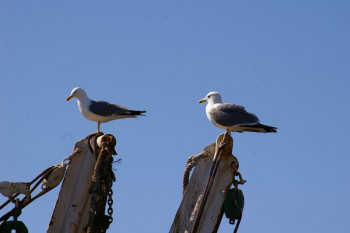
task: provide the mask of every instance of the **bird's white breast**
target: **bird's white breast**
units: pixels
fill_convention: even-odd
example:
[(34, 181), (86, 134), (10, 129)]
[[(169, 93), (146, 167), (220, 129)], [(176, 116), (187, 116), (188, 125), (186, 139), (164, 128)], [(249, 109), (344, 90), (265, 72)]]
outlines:
[(215, 126), (219, 128), (226, 129), (227, 127), (221, 125), (216, 122), (210, 115), (210, 111), (214, 108), (215, 108), (215, 105), (218, 105), (213, 103), (208, 103), (206, 106), (206, 113), (207, 117), (211, 123), (215, 125)]
[(78, 103), (79, 109), (82, 115), (89, 120), (93, 121), (97, 121), (95, 116), (94, 115), (96, 114), (91, 113), (89, 110), (89, 103), (87, 103), (84, 101), (82, 101), (78, 100)]

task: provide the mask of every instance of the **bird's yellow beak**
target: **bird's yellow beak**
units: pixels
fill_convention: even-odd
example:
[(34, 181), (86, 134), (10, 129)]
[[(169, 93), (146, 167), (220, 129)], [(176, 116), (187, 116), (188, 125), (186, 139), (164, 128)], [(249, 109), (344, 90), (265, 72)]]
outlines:
[(199, 100), (199, 103), (207, 102), (207, 100), (206, 99), (203, 99)]
[(75, 96), (70, 96), (68, 97), (67, 97), (66, 101), (68, 101)]

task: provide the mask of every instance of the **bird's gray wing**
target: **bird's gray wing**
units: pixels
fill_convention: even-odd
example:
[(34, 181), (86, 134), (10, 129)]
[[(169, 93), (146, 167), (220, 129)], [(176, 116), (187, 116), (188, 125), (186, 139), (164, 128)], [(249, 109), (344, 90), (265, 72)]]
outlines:
[(255, 115), (246, 111), (242, 106), (231, 104), (218, 104), (209, 112), (212, 119), (219, 124), (223, 126), (230, 126), (241, 125), (258, 123), (259, 121), (258, 117)]
[(132, 115), (131, 111), (127, 108), (119, 105), (114, 104), (104, 101), (97, 101), (91, 100), (91, 102), (89, 108), (90, 111), (95, 114), (103, 116), (118, 115)]

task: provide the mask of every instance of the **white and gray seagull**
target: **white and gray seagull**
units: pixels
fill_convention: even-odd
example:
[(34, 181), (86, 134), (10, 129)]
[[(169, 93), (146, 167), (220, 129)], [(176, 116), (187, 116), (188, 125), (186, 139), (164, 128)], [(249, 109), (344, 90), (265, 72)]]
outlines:
[(257, 116), (251, 113), (247, 112), (243, 106), (227, 103), (222, 103), (221, 95), (217, 92), (209, 92), (204, 99), (199, 100), (199, 103), (207, 102), (206, 109), (206, 114), (210, 122), (212, 122), (217, 128), (225, 129), (229, 132), (235, 131), (238, 132), (250, 131), (251, 132), (261, 132), (265, 133), (270, 132), (277, 132), (275, 127), (260, 124), (259, 120)]
[(141, 111), (131, 110), (125, 107), (104, 101), (100, 101), (92, 100), (88, 97), (84, 89), (80, 88), (81, 87), (77, 87), (72, 90), (71, 95), (66, 98), (67, 102), (68, 101), (73, 98), (77, 98), (78, 106), (80, 111), (83, 116), (89, 120), (98, 122), (97, 132), (100, 132), (100, 124), (113, 120), (127, 118), (135, 118), (139, 115), (144, 116), (143, 113), (146, 113), (146, 111)]

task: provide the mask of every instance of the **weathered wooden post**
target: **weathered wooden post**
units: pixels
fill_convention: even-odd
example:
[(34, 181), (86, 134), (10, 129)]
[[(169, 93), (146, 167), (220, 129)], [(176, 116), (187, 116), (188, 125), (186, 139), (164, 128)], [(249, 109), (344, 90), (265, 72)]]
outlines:
[(211, 144), (204, 148), (200, 154), (203, 159), (198, 160), (187, 187), (184, 192), (182, 200), (169, 233), (210, 233), (217, 232), (223, 215), (223, 204), (226, 193), (230, 188), (234, 180), (235, 175), (237, 171), (238, 163), (237, 159), (232, 154), (233, 141), (231, 136), (227, 133), (218, 136), (216, 143)]
[[(60, 233), (64, 232), (69, 233), (79, 233), (84, 232), (84, 228), (86, 229), (88, 225), (91, 202), (91, 196), (90, 192), (93, 174), (96, 160), (95, 155), (91, 149), (89, 140), (91, 139), (89, 137), (76, 143), (73, 150), (74, 154), (70, 160), (69, 166), (58, 197), (56, 204), (47, 232), (50, 233)], [(101, 139), (106, 135), (96, 138), (96, 142), (99, 147), (101, 147)]]

